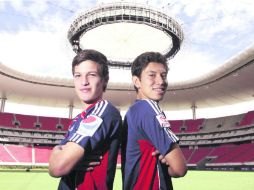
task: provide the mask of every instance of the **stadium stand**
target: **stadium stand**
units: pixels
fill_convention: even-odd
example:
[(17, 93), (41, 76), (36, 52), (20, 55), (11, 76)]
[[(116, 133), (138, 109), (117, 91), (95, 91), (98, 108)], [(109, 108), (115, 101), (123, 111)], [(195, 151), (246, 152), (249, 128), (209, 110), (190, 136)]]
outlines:
[(210, 147), (206, 148), (208, 147), (201, 147), (194, 149), (192, 154), (190, 158), (188, 160), (188, 164), (192, 165), (195, 164), (195, 165), (199, 162), (205, 157), (212, 151), (212, 148)]
[(19, 163), (32, 163), (32, 147), (30, 146), (14, 145), (5, 145), (5, 147), (7, 151), (12, 158), (14, 158), (15, 161)]
[(170, 122), (169, 120), (172, 130), (176, 133), (180, 133), (186, 129), (183, 127), (183, 120), (171, 120)]
[(254, 111), (252, 111), (248, 112), (248, 113), (244, 115), (243, 119), (241, 121), (238, 126), (241, 126), (250, 125), (254, 123)]
[(57, 126), (62, 124), (59, 123), (59, 118), (49, 117), (44, 117), (40, 116), (39, 119), (39, 123), (41, 124), (40, 129), (43, 130), (51, 130), (55, 131), (58, 130)]
[(13, 114), (11, 113), (0, 112), (0, 126), (10, 127), (14, 127), (13, 123), (14, 119)]
[(186, 128), (185, 132), (189, 133), (194, 132), (198, 132), (202, 127), (204, 120), (205, 119), (197, 119), (195, 120), (185, 120), (184, 122), (184, 126), (185, 124)]
[[(248, 113), (224, 117), (204, 119), (188, 120), (170, 120), (171, 128), (180, 137), (180, 145), (184, 155), (188, 163), (188, 168), (199, 169), (214, 169), (254, 170), (254, 110)], [(47, 166), (51, 149), (58, 144), (65, 134), (71, 121), (69, 118), (63, 118), (36, 116), (8, 113), (0, 113), (0, 165), (18, 165), (41, 166)], [(118, 160), (118, 167), (120, 164), (121, 155), (119, 153)]]
[(19, 122), (19, 126), (18, 127), (26, 129), (35, 129), (35, 127), (37, 120), (37, 116), (26, 115), (18, 114), (14, 114), (15, 118), (16, 121)]
[(47, 164), (49, 159), (50, 153), (52, 149), (52, 147), (47, 146), (43, 147), (45, 146), (34, 146), (34, 159), (36, 164)]
[(4, 163), (15, 162), (15, 158), (14, 158), (9, 154), (8, 150), (7, 150), (5, 145), (0, 145), (0, 159), (1, 163), (6, 164)]

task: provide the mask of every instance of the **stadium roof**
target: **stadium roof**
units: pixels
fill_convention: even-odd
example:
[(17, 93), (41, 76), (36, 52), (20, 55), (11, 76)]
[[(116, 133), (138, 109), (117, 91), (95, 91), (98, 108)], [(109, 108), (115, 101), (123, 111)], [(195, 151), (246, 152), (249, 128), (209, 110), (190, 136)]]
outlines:
[[(230, 105), (254, 100), (254, 76), (253, 59), (254, 53), (253, 49), (254, 39), (254, 27), (253, 12), (254, 2), (247, 0), (240, 1), (212, 0), (207, 1), (197, 0), (187, 2), (183, 0), (173, 1), (140, 1), (134, 2), (141, 2), (156, 8), (177, 19), (183, 28), (184, 40), (180, 49), (176, 56), (170, 60), (170, 69), (168, 77), (169, 85), (168, 93), (162, 103), (163, 109), (172, 110), (190, 109), (193, 104), (199, 108), (207, 108), (226, 105)], [(57, 107), (66, 107), (73, 104), (78, 107), (79, 103), (73, 88), (70, 64), (74, 54), (67, 38), (67, 32), (70, 25), (79, 13), (104, 3), (112, 2), (112, 0), (100, 1), (61, 1), (16, 1), (0, 1), (0, 20), (1, 24), (0, 31), (0, 92), (1, 98), (7, 98), (7, 102), (14, 102), (22, 104), (32, 104)], [(129, 31), (128, 35), (132, 41), (127, 38), (120, 38), (127, 29), (121, 26), (121, 30), (111, 27), (111, 29), (98, 27), (90, 32), (87, 37), (90, 47), (107, 49), (106, 55), (110, 54), (109, 50), (112, 50), (112, 55), (124, 53), (129, 54), (137, 51), (141, 46), (158, 49), (164, 41), (162, 35), (146, 28), (139, 30), (134, 27)], [(130, 71), (113, 69), (110, 72), (110, 82), (105, 96), (121, 109), (125, 109), (135, 98), (135, 93), (130, 82)], [(119, 47), (124, 47), (121, 53), (119, 48), (108, 48), (111, 42), (105, 43), (109, 36), (116, 37), (117, 41), (124, 42)], [(129, 48), (133, 39), (142, 41)], [(160, 41), (156, 38), (161, 36)]]
[[(164, 109), (169, 110), (189, 109), (194, 105), (200, 108), (204, 108), (227, 105), (254, 100), (254, 46), (253, 46), (237, 55), (226, 63), (214, 70), (200, 77), (183, 82), (169, 82), (168, 91), (162, 103), (161, 104)], [(64, 78), (40, 77), (38, 76), (25, 74), (12, 69), (0, 63), (0, 75), (1, 87), (0, 91), (1, 95), (9, 100), (19, 103), (40, 105), (56, 107), (65, 107), (74, 104), (75, 108), (81, 106), (76, 96), (73, 87), (72, 80)], [(110, 82), (104, 97), (109, 100), (119, 108), (125, 110), (135, 99), (135, 92), (131, 83), (126, 83)]]

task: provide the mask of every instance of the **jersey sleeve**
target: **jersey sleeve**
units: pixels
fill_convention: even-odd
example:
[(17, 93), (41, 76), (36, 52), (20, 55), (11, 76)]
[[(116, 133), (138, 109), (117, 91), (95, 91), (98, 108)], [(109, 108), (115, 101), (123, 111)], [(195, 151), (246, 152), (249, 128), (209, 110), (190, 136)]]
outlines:
[(65, 138), (62, 140), (61, 144), (65, 144), (68, 142), (74, 142), (78, 144), (87, 150), (93, 151), (96, 148), (106, 144), (119, 136), (121, 128), (121, 117), (119, 112), (110, 105), (107, 106), (106, 105), (104, 110), (99, 114), (98, 115), (96, 111), (91, 114), (84, 119), (80, 120), (76, 120), (76, 121), (72, 123)]
[(118, 141), (120, 139), (118, 139), (120, 135), (121, 129), (121, 124), (122, 122), (120, 114), (115, 113), (111, 111), (110, 110), (109, 112), (110, 108), (107, 113), (106, 111), (104, 116), (103, 114), (103, 118), (102, 127), (98, 129), (90, 139), (92, 149), (95, 149), (103, 143), (109, 144), (112, 140), (114, 140)]
[(90, 139), (96, 132), (101, 126), (103, 122), (102, 118), (99, 117), (95, 115), (89, 115), (89, 116), (78, 123), (73, 123), (73, 126), (71, 126), (68, 132), (66, 137), (62, 140), (61, 144), (64, 144), (68, 142), (74, 142), (78, 144), (82, 147), (86, 149), (90, 149), (91, 144)]
[(143, 111), (143, 115), (140, 119), (142, 124), (140, 125), (140, 129), (144, 136), (149, 139), (151, 143), (152, 143), (161, 154), (165, 156), (170, 150), (173, 143), (178, 143), (179, 139), (178, 138), (171, 130), (170, 125), (163, 113), (160, 112), (156, 113), (150, 108)]

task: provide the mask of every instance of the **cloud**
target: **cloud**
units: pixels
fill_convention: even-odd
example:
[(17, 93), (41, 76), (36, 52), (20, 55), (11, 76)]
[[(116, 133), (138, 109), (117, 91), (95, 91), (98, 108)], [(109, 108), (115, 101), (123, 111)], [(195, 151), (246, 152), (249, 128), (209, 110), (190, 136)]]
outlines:
[(48, 33), (36, 31), (24, 31), (14, 35), (8, 34), (8, 33), (0, 35), (0, 39), (1, 43), (0, 46), (0, 50), (2, 53), (1, 58), (1, 62), (6, 65), (15, 68), (20, 71), (31, 74), (44, 75), (44, 74), (49, 75), (58, 76), (71, 76), (71, 71), (70, 63), (71, 61), (68, 56), (72, 50), (70, 49), (67, 50), (67, 39), (57, 33)]
[[(67, 0), (61, 1), (16, 1), (0, 2), (0, 8), (5, 11), (3, 16), (12, 20), (9, 21), (8, 30), (2, 29), (0, 35), (1, 42), (0, 47), (1, 54), (0, 61), (19, 70), (30, 73), (43, 75), (44, 73), (57, 76), (70, 76), (69, 69), (70, 63), (74, 54), (67, 39), (67, 32), (70, 25), (80, 12), (97, 5), (113, 2), (120, 2), (111, 0), (85, 1), (81, 0), (77, 1), (71, 1)], [(190, 1), (186, 0), (177, 0), (169, 2), (165, 0), (150, 1), (144, 0), (137, 0), (132, 2), (149, 4), (175, 16), (182, 24), (184, 32), (185, 38), (180, 51), (171, 61), (171, 71), (174, 78), (171, 80), (183, 80), (177, 73), (182, 72), (180, 68), (188, 68), (189, 72), (185, 76), (184, 80), (197, 76), (220, 64), (248, 46), (254, 42), (254, 34), (250, 31), (254, 30), (254, 25), (253, 21), (254, 13), (253, 9), (254, 5), (253, 1), (244, 0), (240, 2), (236, 0), (224, 0), (222, 1), (210, 0), (205, 1), (197, 0)]]
[[(1, 54), (0, 58), (0, 62), (18, 70), (24, 72), (34, 75), (44, 75), (56, 77), (71, 77), (71, 63), (74, 53), (67, 39), (67, 32), (70, 25), (80, 12), (84, 12), (93, 7), (102, 4), (114, 2), (119, 2), (119, 0), (91, 0), (87, 1), (81, 0), (43, 0), (39, 1), (35, 0), (12, 0), (8, 1), (0, 1), (0, 50)], [(166, 0), (158, 0), (154, 1), (142, 0), (130, 0), (133, 2), (147, 4), (159, 9), (172, 16), (182, 25), (185, 37), (181, 48), (179, 52), (170, 62), (170, 69), (168, 77), (169, 82), (175, 82), (183, 80), (187, 80), (202, 75), (220, 65), (250, 45), (254, 43), (254, 13), (253, 9), (254, 5), (254, 1), (246, 0), (225, 0), (221, 1), (213, 0), (174, 0), (170, 1)], [(130, 80), (130, 72), (127, 70), (120, 71), (112, 70), (110, 78), (112, 82), (117, 81), (123, 83)]]
[(170, 82), (185, 81), (205, 74), (216, 68), (217, 67), (213, 64), (213, 61), (210, 56), (206, 55), (205, 53), (201, 53), (196, 51), (188, 50), (180, 52), (173, 59), (169, 61), (169, 65), (170, 69), (168, 76), (168, 80), (170, 84)]

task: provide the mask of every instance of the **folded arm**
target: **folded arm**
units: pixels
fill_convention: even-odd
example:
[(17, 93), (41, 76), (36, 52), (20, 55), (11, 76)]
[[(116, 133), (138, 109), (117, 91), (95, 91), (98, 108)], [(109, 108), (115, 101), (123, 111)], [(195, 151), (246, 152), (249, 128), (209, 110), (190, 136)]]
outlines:
[(166, 164), (168, 167), (168, 171), (169, 175), (176, 178), (179, 177), (184, 177), (187, 172), (187, 166), (185, 158), (178, 144), (174, 143), (176, 144), (173, 144), (171, 149), (169, 153), (168, 153), (164, 156), (161, 155), (158, 150), (154, 151), (152, 154), (152, 156), (157, 156), (161, 163)]
[(84, 155), (85, 154), (85, 150), (79, 145), (73, 142), (69, 142), (64, 145), (58, 145), (54, 147), (51, 153), (49, 160), (49, 174), (53, 177), (60, 177), (65, 175), (69, 173), (75, 166)]
[(184, 177), (187, 172), (187, 166), (185, 158), (178, 144), (173, 144), (173, 145), (170, 152), (165, 155), (166, 162), (168, 163), (168, 172), (170, 176), (175, 177)]

